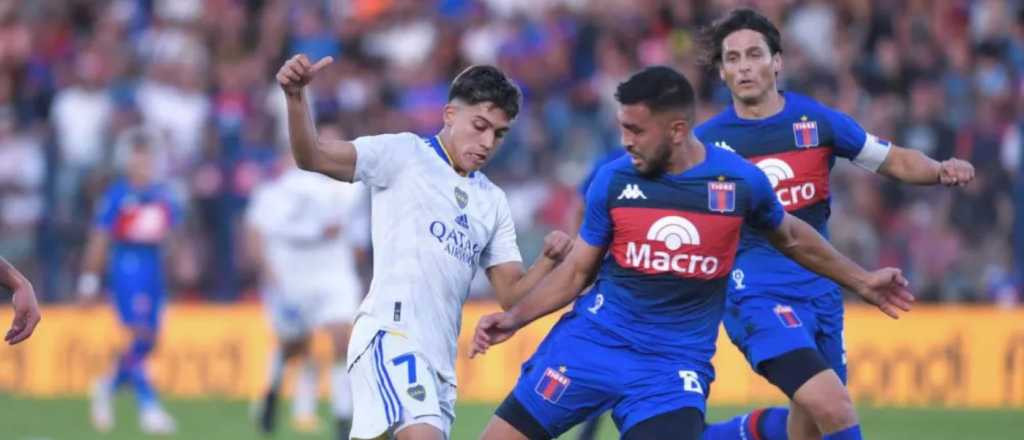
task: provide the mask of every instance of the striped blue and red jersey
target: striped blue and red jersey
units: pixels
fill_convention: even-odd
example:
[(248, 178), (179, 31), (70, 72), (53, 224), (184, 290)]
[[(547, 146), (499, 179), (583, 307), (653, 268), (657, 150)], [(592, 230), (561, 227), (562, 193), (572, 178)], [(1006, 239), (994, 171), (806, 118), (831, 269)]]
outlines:
[[(695, 135), (705, 144), (730, 149), (752, 162), (766, 174), (775, 195), (786, 211), (810, 224), (828, 238), (827, 224), (830, 214), (831, 191), (829, 175), (837, 157), (847, 158), (863, 168), (876, 171), (888, 154), (891, 144), (868, 133), (849, 116), (825, 106), (810, 98), (791, 92), (784, 92), (785, 104), (780, 112), (763, 119), (746, 119), (739, 117), (732, 105), (695, 129)], [(775, 249), (762, 235), (746, 227), (743, 232), (739, 251), (728, 293), (736, 299), (749, 295), (769, 294), (789, 298), (805, 298), (837, 291), (835, 283), (804, 268)]]
[(633, 348), (693, 358), (704, 363), (713, 355), (718, 328), (723, 313), (726, 283), (740, 239), (741, 228), (776, 229), (785, 214), (763, 172), (731, 151), (707, 146), (705, 161), (681, 173), (647, 177), (637, 174), (628, 155), (602, 166), (587, 189), (585, 215), (579, 236), (592, 246), (608, 248), (594, 288), (577, 302), (576, 310), (631, 344)]

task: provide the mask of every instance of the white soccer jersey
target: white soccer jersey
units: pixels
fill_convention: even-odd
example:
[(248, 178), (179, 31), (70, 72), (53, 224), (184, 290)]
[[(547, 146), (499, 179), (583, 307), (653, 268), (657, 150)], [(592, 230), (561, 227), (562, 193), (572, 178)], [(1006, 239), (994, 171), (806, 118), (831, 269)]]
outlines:
[[(357, 273), (354, 256), (356, 231), (352, 231), (353, 219), (359, 216), (361, 194), (365, 189), (364, 185), (339, 182), (315, 173), (291, 169), (272, 182), (260, 187), (253, 196), (246, 214), (246, 222), (259, 230), (264, 246), (264, 259), (267, 265), (267, 288), (271, 294), (298, 299), (315, 295), (342, 295), (358, 298), (362, 292)], [(341, 233), (333, 237), (325, 237), (325, 230), (332, 226), (340, 226)]]
[(370, 291), (360, 307), (350, 346), (350, 353), (356, 354), (368, 346), (379, 330), (396, 332), (407, 337), (445, 381), (455, 384), (456, 342), (461, 323), (461, 311), (478, 266), (486, 268), (503, 263), (521, 261), (511, 214), (504, 192), (478, 171), (465, 178), (455, 172), (438, 138), (424, 139), (410, 133), (360, 137), (353, 142), (357, 151), (355, 179), (369, 185), (371, 192), (371, 232), (374, 255), (374, 268)]

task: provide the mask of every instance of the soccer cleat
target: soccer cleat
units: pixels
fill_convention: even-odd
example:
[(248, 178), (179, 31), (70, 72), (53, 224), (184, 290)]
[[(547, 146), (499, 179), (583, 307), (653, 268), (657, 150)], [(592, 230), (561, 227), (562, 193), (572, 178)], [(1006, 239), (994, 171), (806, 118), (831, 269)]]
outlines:
[(112, 391), (109, 385), (103, 380), (98, 380), (92, 385), (90, 411), (92, 425), (98, 431), (103, 433), (110, 432), (114, 426), (114, 417), (112, 399)]
[(176, 422), (164, 409), (158, 406), (153, 406), (143, 410), (140, 414), (140, 428), (143, 433), (151, 435), (173, 435), (176, 431)]

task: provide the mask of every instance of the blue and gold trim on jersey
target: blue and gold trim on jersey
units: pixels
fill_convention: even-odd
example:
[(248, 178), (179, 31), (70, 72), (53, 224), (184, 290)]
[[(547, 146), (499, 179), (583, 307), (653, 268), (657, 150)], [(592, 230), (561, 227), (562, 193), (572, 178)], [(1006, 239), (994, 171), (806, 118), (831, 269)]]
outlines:
[[(425, 139), (427, 142), (439, 157), (454, 170), (455, 166), (454, 161), (438, 135), (436, 135)], [(467, 177), (474, 177), (475, 172), (470, 172)]]

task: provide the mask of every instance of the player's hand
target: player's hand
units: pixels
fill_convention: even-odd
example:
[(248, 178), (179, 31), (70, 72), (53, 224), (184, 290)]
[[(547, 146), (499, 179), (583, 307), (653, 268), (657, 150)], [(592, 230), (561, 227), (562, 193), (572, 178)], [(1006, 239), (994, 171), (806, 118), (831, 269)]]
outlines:
[(34, 290), (31, 285), (26, 282), (22, 287), (14, 291), (12, 301), (15, 313), (11, 326), (6, 334), (4, 339), (8, 344), (13, 345), (17, 344), (29, 338), (34, 331), (41, 318), (39, 308)]
[(567, 256), (573, 247), (573, 240), (566, 233), (556, 230), (551, 232), (545, 237), (542, 252), (544, 256), (557, 262), (559, 262)]
[(902, 274), (901, 270), (894, 268), (883, 268), (870, 273), (867, 281), (861, 291), (857, 292), (864, 300), (878, 307), (881, 311), (894, 319), (898, 319), (900, 311), (910, 311), (915, 298), (907, 288), (909, 283)]
[(973, 180), (975, 175), (975, 171), (973, 165), (966, 161), (959, 159), (953, 158), (940, 162), (939, 180), (941, 184), (947, 186), (965, 186)]
[(315, 74), (328, 65), (333, 61), (333, 57), (328, 56), (321, 59), (314, 64), (303, 54), (299, 54), (292, 57), (285, 62), (279, 70), (276, 76), (277, 81), (286, 95), (295, 96), (301, 94), (302, 88), (310, 82)]
[(510, 338), (523, 325), (509, 312), (501, 312), (484, 316), (478, 321), (469, 355), (471, 359), (477, 355), (486, 353), (487, 349)]

